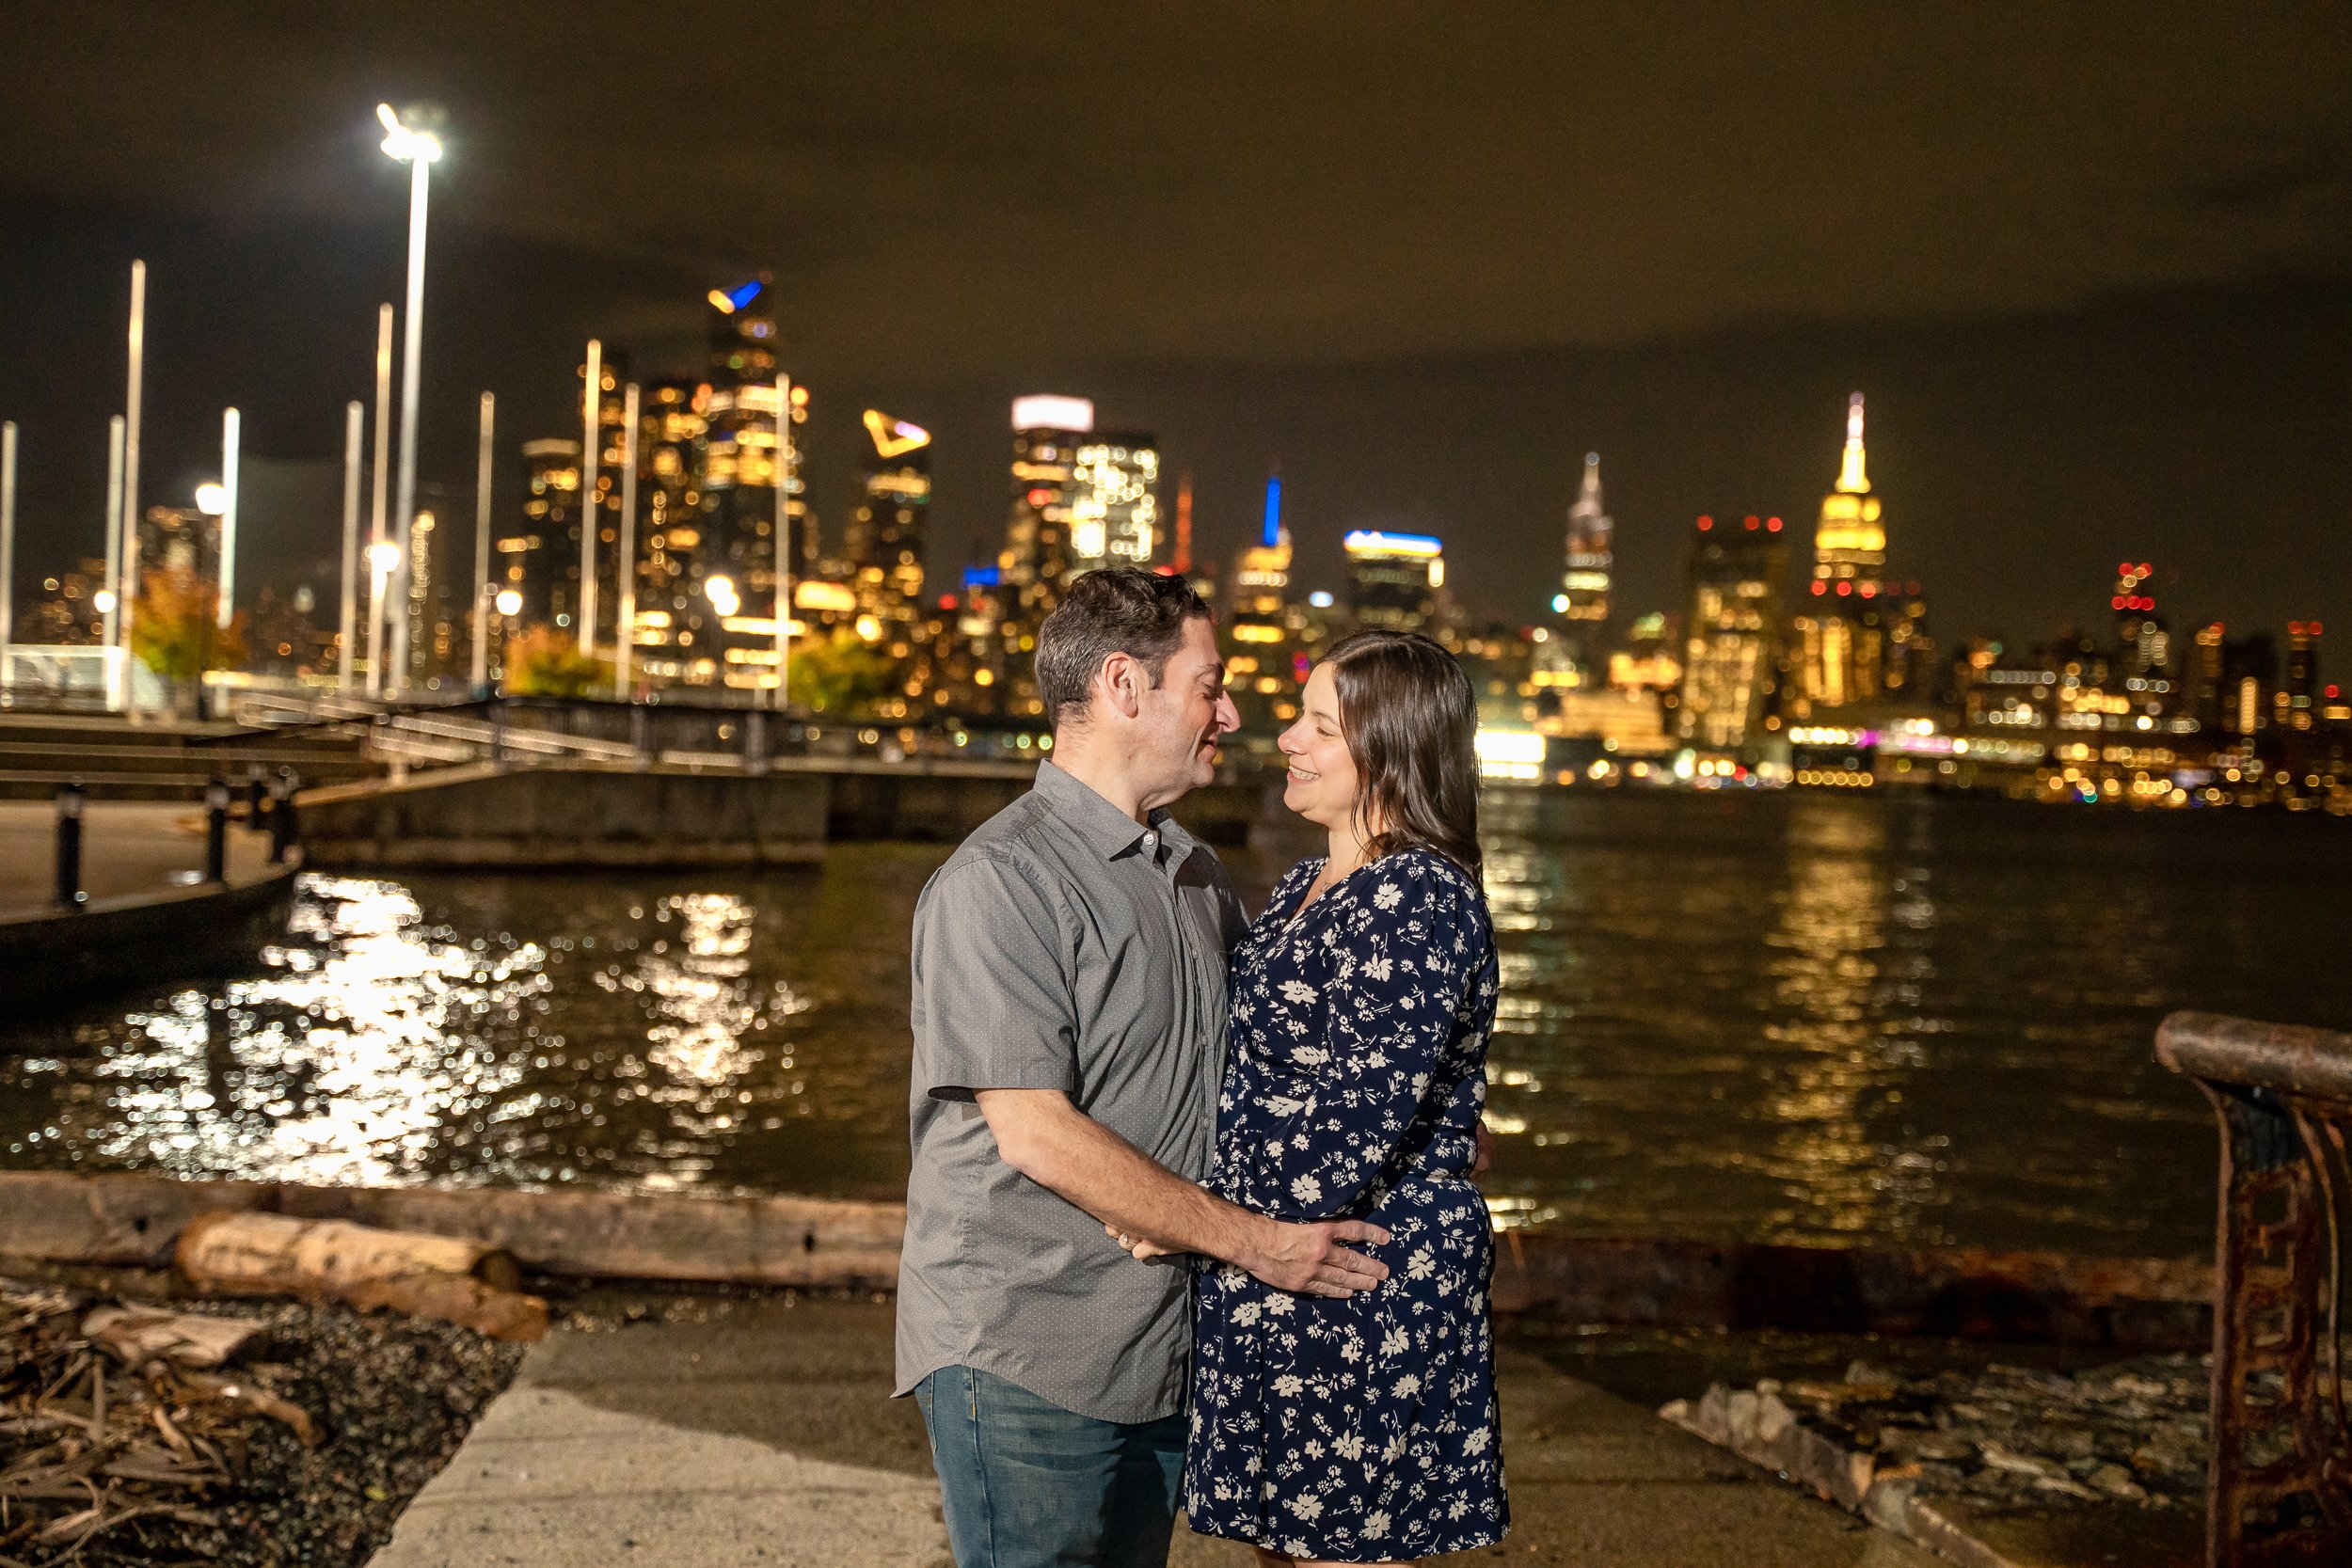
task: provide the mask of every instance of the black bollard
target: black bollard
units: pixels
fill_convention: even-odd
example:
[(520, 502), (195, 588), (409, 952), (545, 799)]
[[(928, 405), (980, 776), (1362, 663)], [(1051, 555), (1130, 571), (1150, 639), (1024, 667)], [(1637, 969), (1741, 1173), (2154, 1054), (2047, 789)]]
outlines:
[(204, 879), (209, 882), (225, 882), (227, 826), (230, 796), (230, 786), (223, 779), (215, 775), (207, 784), (205, 797), (207, 815)]
[(270, 836), (269, 863), (283, 864), (289, 848), (296, 842), (297, 826), (294, 798), (298, 788), (298, 779), (292, 768), (281, 768), (273, 794), (269, 819)]
[(56, 795), (55, 900), (62, 908), (80, 908), (87, 899), (81, 884), (82, 837), (86, 789), (77, 780), (59, 786)]
[(263, 826), (262, 809), (267, 791), (264, 770), (261, 763), (249, 764), (246, 786), (246, 825), (249, 831), (260, 832)]

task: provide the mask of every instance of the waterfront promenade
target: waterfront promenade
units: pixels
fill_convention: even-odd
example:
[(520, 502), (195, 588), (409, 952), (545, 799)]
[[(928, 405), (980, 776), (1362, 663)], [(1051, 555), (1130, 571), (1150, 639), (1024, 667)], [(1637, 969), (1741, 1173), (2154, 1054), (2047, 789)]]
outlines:
[[(86, 805), (83, 828), (83, 886), (92, 905), (145, 895), (176, 893), (194, 885), (204, 857), (204, 813), (202, 805), (184, 801), (92, 801)], [(0, 800), (0, 922), (56, 914), (53, 902), (56, 806), (48, 800)], [(248, 832), (233, 823), (228, 838), (227, 873), (231, 886), (251, 882), (266, 873), (267, 835)]]
[[(447, 1468), (420, 1493), (371, 1568), (552, 1568), (587, 1561), (660, 1568), (946, 1567), (948, 1558), (919, 1416), (910, 1401), (888, 1401), (892, 1351), (890, 1301), (809, 1297), (626, 1297), (581, 1300), (556, 1333), (531, 1351), (514, 1386), (492, 1404)], [(1663, 1423), (1652, 1414), (1506, 1345), (1499, 1370), (1515, 1527), (1502, 1546), (1445, 1560), (1654, 1568), (1925, 1568), (1936, 1559)], [(1247, 1550), (1181, 1533), (1170, 1560), (1180, 1568), (1247, 1568)]]

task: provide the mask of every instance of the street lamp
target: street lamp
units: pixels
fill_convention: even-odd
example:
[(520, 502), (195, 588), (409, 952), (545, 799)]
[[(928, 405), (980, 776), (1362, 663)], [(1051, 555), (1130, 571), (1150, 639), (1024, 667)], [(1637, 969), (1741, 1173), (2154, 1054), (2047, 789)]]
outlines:
[[(398, 477), (393, 518), (396, 527), (405, 531), (411, 521), (415, 497), (415, 475), (429, 169), (442, 156), (443, 147), (435, 128), (440, 120), (438, 111), (416, 104), (398, 114), (387, 103), (378, 103), (377, 115), (387, 133), (382, 150), (396, 161), (408, 164), (412, 172), (410, 204)], [(392, 666), (396, 678), (404, 683), (408, 652), (407, 616), (399, 614), (392, 624)], [(404, 566), (399, 586), (404, 601), (407, 587)]]
[(707, 578), (705, 585), (705, 592), (713, 608), (722, 618), (734, 617), (740, 607), (739, 595), (731, 578), (724, 575), (714, 575)]
[(497, 669), (499, 682), (502, 688), (505, 674), (504, 664), (504, 643), (512, 641), (515, 634), (514, 620), (522, 610), (524, 601), (522, 593), (512, 587), (499, 590), (494, 598), (495, 609), (501, 620), (503, 635)]
[[(388, 539), (371, 544), (365, 552), (371, 574), (371, 602), (380, 604), (385, 597), (387, 581), (400, 566), (405, 553), (399, 545)], [(372, 666), (370, 673), (371, 695), (383, 695), (388, 689), (381, 678), (382, 672)]]
[(195, 504), (199, 513), (208, 516), (219, 516), (225, 514), (228, 503), (228, 489), (223, 483), (216, 482), (205, 482), (196, 486), (194, 494)]

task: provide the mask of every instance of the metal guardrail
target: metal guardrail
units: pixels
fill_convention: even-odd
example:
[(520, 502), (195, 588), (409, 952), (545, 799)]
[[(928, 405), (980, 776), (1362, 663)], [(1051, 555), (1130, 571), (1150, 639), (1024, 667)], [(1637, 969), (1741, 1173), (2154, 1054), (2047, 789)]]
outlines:
[(2347, 1130), (2352, 1130), (2352, 1035), (2184, 1011), (2163, 1021), (2155, 1052), (2165, 1066), (2196, 1080), (2220, 1117), (2222, 1154), (2212, 1404), (2207, 1560), (2212, 1568), (2308, 1568), (2352, 1563), (2352, 1431), (2344, 1391), (2344, 1290), (2352, 1211), (2352, 1164), (2347, 1163)]

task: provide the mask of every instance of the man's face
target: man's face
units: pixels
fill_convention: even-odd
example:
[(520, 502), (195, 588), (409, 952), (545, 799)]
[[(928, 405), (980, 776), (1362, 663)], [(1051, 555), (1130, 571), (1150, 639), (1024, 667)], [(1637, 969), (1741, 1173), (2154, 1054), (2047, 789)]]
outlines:
[(1217, 750), (1223, 737), (1238, 729), (1238, 711), (1225, 689), (1223, 662), (1210, 620), (1195, 616), (1184, 623), (1183, 641), (1168, 659), (1158, 685), (1143, 691), (1136, 726), (1136, 764), (1152, 784), (1144, 802), (1147, 808), (1168, 803), (1213, 780)]

